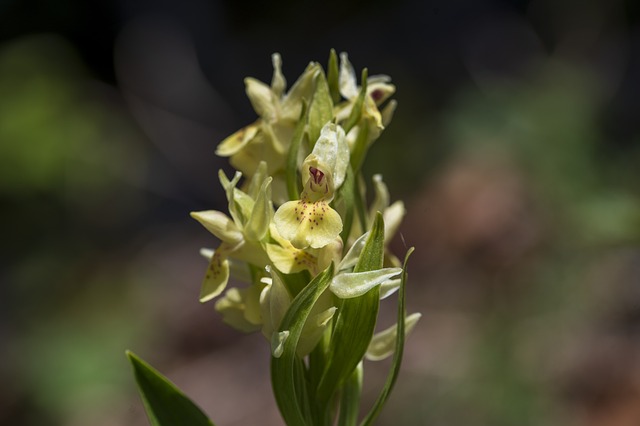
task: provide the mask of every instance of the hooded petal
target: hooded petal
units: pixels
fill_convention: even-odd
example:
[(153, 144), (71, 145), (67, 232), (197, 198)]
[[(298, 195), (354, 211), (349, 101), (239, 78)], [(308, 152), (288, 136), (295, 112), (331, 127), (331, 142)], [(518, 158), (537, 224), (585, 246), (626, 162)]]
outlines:
[[(329, 122), (321, 129), (320, 136), (316, 142), (312, 152), (305, 160), (303, 164), (303, 171), (309, 171), (311, 167), (321, 170), (327, 179), (329, 193), (332, 199), (334, 191), (338, 189), (344, 181), (349, 162), (350, 154), (348, 146), (346, 142), (344, 129), (339, 125)], [(306, 187), (312, 176), (305, 173), (303, 184)]]

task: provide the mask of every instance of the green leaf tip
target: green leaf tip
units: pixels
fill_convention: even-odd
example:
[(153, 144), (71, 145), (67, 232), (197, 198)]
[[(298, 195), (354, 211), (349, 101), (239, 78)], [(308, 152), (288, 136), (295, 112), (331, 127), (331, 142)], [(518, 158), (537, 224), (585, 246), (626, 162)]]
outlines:
[(186, 395), (164, 376), (128, 349), (125, 353), (132, 365), (135, 377), (147, 415), (152, 426), (215, 426), (201, 410)]

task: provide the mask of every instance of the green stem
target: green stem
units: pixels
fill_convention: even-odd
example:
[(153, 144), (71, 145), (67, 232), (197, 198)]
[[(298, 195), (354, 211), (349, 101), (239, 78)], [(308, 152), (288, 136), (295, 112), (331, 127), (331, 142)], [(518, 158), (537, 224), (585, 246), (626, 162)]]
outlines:
[(356, 426), (358, 418), (360, 399), (362, 387), (363, 375), (363, 364), (360, 363), (345, 383), (343, 388), (340, 403), (340, 413), (338, 421), (338, 426)]

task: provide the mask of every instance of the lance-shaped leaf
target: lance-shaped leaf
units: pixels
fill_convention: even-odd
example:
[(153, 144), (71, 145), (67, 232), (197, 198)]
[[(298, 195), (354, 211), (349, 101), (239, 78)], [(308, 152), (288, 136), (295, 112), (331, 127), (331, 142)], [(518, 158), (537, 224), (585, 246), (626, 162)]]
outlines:
[(332, 265), (312, 280), (293, 300), (279, 327), (277, 340), (276, 349), (281, 345), (281, 352), (278, 357), (273, 356), (271, 362), (271, 371), (273, 391), (280, 411), (287, 425), (304, 425), (310, 423), (306, 420), (309, 418), (308, 407), (303, 406), (300, 396), (307, 393), (299, 367), (300, 359), (296, 356), (296, 351), (304, 325), (311, 312), (314, 305), (330, 284), (334, 269)]
[(339, 72), (337, 55), (335, 50), (331, 48), (330, 55), (327, 70), (327, 80), (330, 92), (334, 105), (340, 101), (339, 76)]
[(308, 125), (309, 139), (313, 145), (319, 138), (321, 129), (333, 118), (333, 103), (329, 92), (329, 88), (324, 73), (320, 71), (315, 79), (316, 88), (309, 109)]
[(176, 426), (180, 425), (199, 426), (213, 426), (213, 424), (201, 410), (171, 382), (148, 364), (128, 350), (126, 354), (133, 367), (134, 373), (147, 415), (152, 426)]
[(403, 272), (401, 278), (401, 283), (398, 298), (398, 320), (396, 326), (396, 336), (400, 337), (396, 339), (391, 368), (384, 386), (379, 396), (371, 410), (362, 422), (360, 426), (370, 426), (379, 414), (392, 390), (399, 373), (404, 350), (405, 330), (405, 300), (406, 298), (405, 289), (407, 274), (407, 266), (409, 257), (413, 252), (415, 248), (411, 247), (405, 256), (403, 267)]
[(305, 133), (305, 127), (308, 117), (309, 108), (307, 106), (306, 102), (302, 101), (300, 116), (297, 122), (292, 139), (287, 158), (286, 176), (287, 192), (290, 200), (295, 200), (300, 194), (298, 171), (298, 157), (300, 149)]
[(402, 268), (384, 268), (371, 271), (347, 273), (340, 273), (334, 277), (330, 286), (330, 290), (339, 298), (346, 299), (361, 296), (373, 288), (398, 275), (402, 272)]
[[(318, 386), (317, 397), (320, 406), (328, 407), (333, 396), (336, 391), (352, 373), (364, 355), (373, 335), (379, 307), (379, 286), (374, 286), (373, 288), (361, 296), (348, 299), (342, 299), (339, 304), (337, 317), (328, 353), (329, 359), (324, 373)], [(378, 214), (375, 220), (358, 262), (354, 268), (354, 272), (363, 272), (381, 269), (383, 264), (384, 248), (384, 226), (382, 215)]]

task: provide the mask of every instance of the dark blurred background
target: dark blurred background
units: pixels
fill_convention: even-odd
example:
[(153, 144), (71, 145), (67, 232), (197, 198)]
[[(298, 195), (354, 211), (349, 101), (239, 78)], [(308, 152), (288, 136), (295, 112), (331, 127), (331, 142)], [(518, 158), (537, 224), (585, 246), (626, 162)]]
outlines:
[[(383, 173), (394, 199), (404, 199), (409, 211), (394, 248), (401, 256), (407, 246), (417, 246), (410, 267), (409, 310), (425, 314), (409, 340), (400, 380), (379, 425), (511, 426), (515, 425), (636, 426), (640, 424), (640, 6), (637, 1), (418, 1), (158, 1), (4, 0), (0, 4), (0, 346), (0, 425), (147, 425), (123, 351), (130, 348), (166, 374), (199, 403), (219, 425), (280, 425), (268, 377), (268, 346), (261, 335), (244, 336), (223, 325), (212, 304), (199, 305), (197, 297), (206, 262), (198, 254), (199, 247), (215, 247), (214, 238), (187, 216), (191, 210), (226, 209), (216, 173), (227, 161), (213, 156), (218, 142), (256, 117), (244, 94), (243, 77), (271, 80), (271, 52), (282, 53), (285, 75), (291, 84), (310, 60), (326, 63), (330, 48), (348, 52), (355, 67), (392, 76), (399, 105), (394, 120), (370, 152), (365, 174)], [(366, 363), (365, 404), (372, 403), (389, 367), (386, 363)]]

